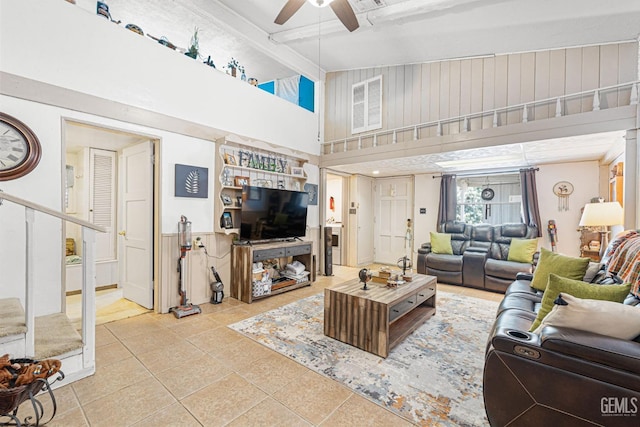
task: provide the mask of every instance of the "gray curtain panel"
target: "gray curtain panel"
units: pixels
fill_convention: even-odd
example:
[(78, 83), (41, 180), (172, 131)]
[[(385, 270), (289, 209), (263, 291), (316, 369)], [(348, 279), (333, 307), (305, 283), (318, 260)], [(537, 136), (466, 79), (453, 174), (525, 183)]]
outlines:
[(537, 227), (538, 233), (538, 237), (542, 237), (541, 222), (539, 208), (535, 175), (536, 169), (532, 168), (520, 170), (520, 178), (522, 190), (522, 205), (523, 223), (528, 225)]
[(440, 195), (438, 215), (438, 224), (442, 224), (448, 221), (454, 221), (456, 217), (457, 197), (456, 175), (441, 175)]

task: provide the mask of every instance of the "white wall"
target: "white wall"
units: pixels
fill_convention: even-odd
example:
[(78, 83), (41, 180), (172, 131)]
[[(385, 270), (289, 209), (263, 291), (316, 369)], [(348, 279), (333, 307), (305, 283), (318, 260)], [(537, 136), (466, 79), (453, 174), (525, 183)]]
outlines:
[(18, 1), (3, 1), (0, 19), (0, 36), (2, 47), (1, 71), (133, 106), (202, 124), (221, 130), (314, 154), (319, 154), (317, 115), (165, 47), (145, 36), (141, 36), (96, 15), (63, 1), (22, 0)]
[[(161, 145), (161, 210), (162, 214), (161, 221), (161, 233), (177, 233), (178, 225), (181, 215), (185, 215), (192, 224), (192, 232), (213, 232), (214, 198), (220, 184), (215, 169), (215, 144), (211, 142), (176, 134), (169, 134), (162, 132)], [(175, 196), (175, 164), (181, 164), (208, 168), (209, 179), (208, 198), (188, 198)]]
[[(176, 233), (180, 215), (185, 215), (193, 222), (193, 232), (213, 232), (213, 195), (215, 179), (214, 162), (215, 143), (173, 133), (103, 118), (83, 113), (0, 95), (0, 102), (3, 112), (18, 118), (29, 126), (39, 138), (42, 146), (42, 157), (36, 169), (25, 177), (0, 183), (1, 190), (62, 212), (64, 162), (62, 156), (62, 118), (83, 122), (150, 136), (161, 141), (161, 233)], [(38, 315), (60, 312), (61, 306), (61, 296), (60, 285), (62, 258), (64, 256), (60, 222), (39, 214), (36, 218), (36, 254), (35, 279), (38, 286), (36, 294), (36, 311)], [(25, 263), (24, 210), (6, 201), (0, 208), (0, 272), (0, 297), (25, 297), (23, 288)], [(209, 168), (209, 195), (208, 199), (180, 198), (174, 197), (174, 163), (191, 164)]]
[[(543, 236), (539, 245), (551, 250), (550, 240), (546, 227), (550, 219), (556, 220), (558, 241), (556, 250), (560, 253), (572, 256), (580, 256), (580, 235), (578, 228), (581, 215), (581, 208), (593, 198), (599, 196), (599, 167), (597, 161), (549, 165), (541, 165), (536, 177)], [(568, 181), (574, 185), (574, 192), (569, 198), (569, 211), (558, 211), (558, 200), (553, 191), (553, 185), (560, 181)]]
[[(325, 193), (326, 219), (333, 217), (336, 223), (340, 223), (343, 222), (342, 216), (343, 210), (343, 179), (341, 176), (331, 175), (327, 175), (327, 180), (326, 184), (327, 188)], [(334, 200), (334, 210), (330, 210), (330, 199), (332, 196)]]
[[(577, 230), (581, 214), (581, 208), (593, 198), (598, 196), (599, 182), (599, 166), (597, 161), (590, 161), (551, 165), (541, 165), (536, 177), (543, 236), (540, 241), (540, 246), (551, 249), (550, 239), (546, 228), (548, 221), (552, 219), (556, 221), (558, 237), (557, 250), (561, 253), (572, 256), (580, 256), (580, 234)], [(429, 241), (429, 231), (436, 231), (440, 180), (432, 178), (433, 174), (415, 175), (415, 226), (414, 249), (417, 250), (421, 244)], [(569, 211), (558, 211), (558, 200), (552, 190), (554, 184), (560, 181), (570, 181), (574, 186), (574, 193), (569, 197)], [(426, 214), (420, 214), (420, 208), (426, 208)]]
[[(414, 202), (414, 253), (424, 243), (429, 242), (429, 233), (437, 231), (436, 227), (439, 201), (440, 182), (440, 178), (432, 178), (437, 174), (421, 174), (415, 176), (414, 185), (414, 191), (415, 195)], [(427, 213), (423, 214), (420, 213), (420, 208), (425, 208)]]
[[(319, 185), (319, 176), (320, 174), (318, 166), (306, 162), (303, 166), (304, 171), (307, 177), (307, 183)], [(317, 228), (319, 225), (319, 208), (320, 204), (319, 202), (315, 205), (308, 205), (307, 224), (307, 228)], [(320, 191), (318, 186), (318, 195)], [(316, 201), (318, 198), (317, 194), (316, 196)], [(301, 190), (305, 190), (302, 187)]]

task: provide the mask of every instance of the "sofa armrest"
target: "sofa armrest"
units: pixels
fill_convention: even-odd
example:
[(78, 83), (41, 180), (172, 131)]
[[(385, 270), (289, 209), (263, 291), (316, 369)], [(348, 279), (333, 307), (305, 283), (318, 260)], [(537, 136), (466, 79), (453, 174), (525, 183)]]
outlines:
[(485, 270), (484, 266), (488, 255), (488, 249), (484, 248), (468, 247), (463, 251), (463, 285), (481, 288), (485, 288)]
[(583, 359), (636, 374), (640, 374), (640, 343), (573, 329), (547, 326), (540, 332), (540, 346), (544, 349)]
[(533, 273), (521, 272), (516, 274), (516, 280), (532, 281), (533, 277)]
[(427, 255), (431, 252), (431, 243), (423, 243), (421, 247), (418, 249), (418, 253), (416, 267), (418, 274), (427, 274), (426, 259)]
[(487, 254), (488, 256), (489, 249), (487, 248), (472, 246), (470, 246), (466, 248), (464, 252), (465, 253), (469, 252), (470, 253), (474, 253)]

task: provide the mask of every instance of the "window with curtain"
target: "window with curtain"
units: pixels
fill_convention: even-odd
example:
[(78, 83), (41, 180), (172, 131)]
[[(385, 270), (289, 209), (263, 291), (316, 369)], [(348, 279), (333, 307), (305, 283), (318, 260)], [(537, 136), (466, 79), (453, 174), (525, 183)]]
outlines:
[(521, 205), (522, 194), (519, 173), (507, 174), (461, 177), (457, 177), (457, 197), (456, 220), (472, 224), (488, 223), (494, 225), (508, 223), (517, 223), (522, 222)]

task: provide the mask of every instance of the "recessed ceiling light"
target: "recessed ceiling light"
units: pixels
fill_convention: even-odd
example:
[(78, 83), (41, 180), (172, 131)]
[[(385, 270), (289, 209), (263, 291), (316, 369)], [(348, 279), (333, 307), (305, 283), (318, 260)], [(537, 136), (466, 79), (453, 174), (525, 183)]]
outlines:
[(373, 173), (371, 174), (377, 175), (381, 172), (379, 170), (375, 170), (371, 172)]

